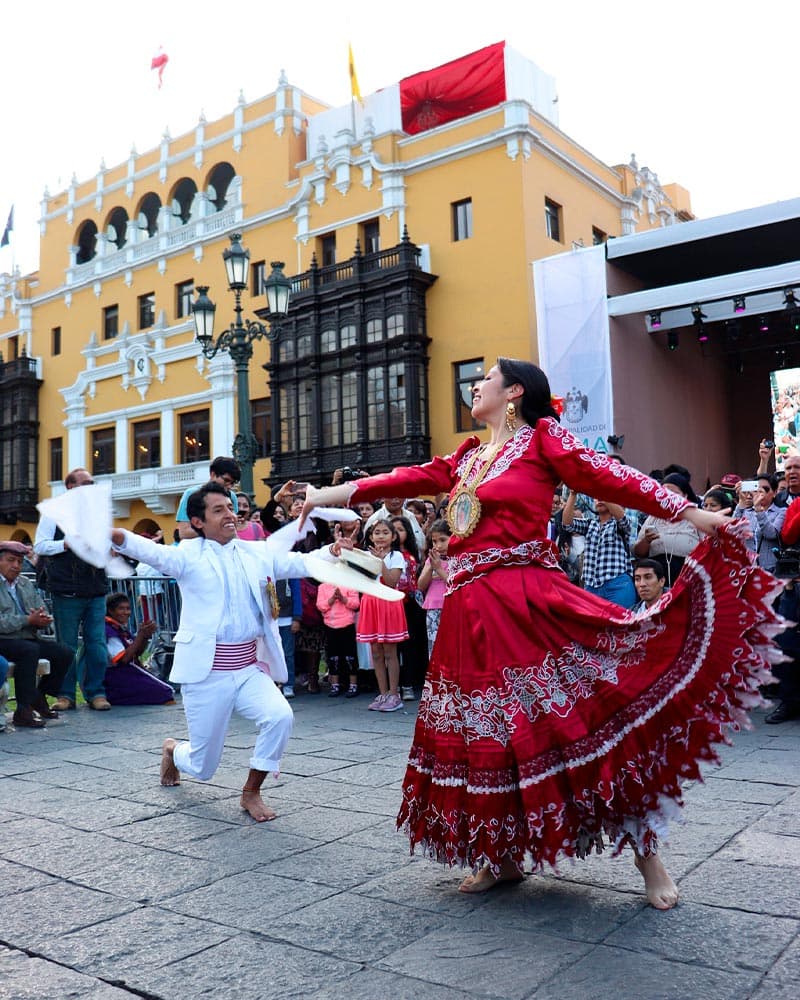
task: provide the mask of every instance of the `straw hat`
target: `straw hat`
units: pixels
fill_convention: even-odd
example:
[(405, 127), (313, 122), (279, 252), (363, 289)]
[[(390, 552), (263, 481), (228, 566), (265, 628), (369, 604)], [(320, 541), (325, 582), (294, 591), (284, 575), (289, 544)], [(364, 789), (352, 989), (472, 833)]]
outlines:
[(341, 557), (336, 562), (326, 561), (313, 552), (306, 556), (306, 562), (310, 575), (319, 581), (373, 596), (387, 601), (401, 601), (405, 598), (403, 592), (386, 586), (378, 580), (383, 566), (380, 560), (368, 553), (358, 550), (349, 550), (343, 549)]

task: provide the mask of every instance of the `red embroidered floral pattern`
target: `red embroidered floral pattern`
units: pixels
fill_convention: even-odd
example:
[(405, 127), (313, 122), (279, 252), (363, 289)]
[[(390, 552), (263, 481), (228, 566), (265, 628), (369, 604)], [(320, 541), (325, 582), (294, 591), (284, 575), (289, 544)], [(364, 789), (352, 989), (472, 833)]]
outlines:
[(503, 678), (507, 686), (502, 688), (493, 685), (467, 693), (454, 684), (442, 680), (426, 681), (420, 703), (418, 716), (426, 726), (440, 733), (457, 733), (467, 742), (490, 738), (505, 747), (517, 727), (515, 717), (521, 713), (530, 723), (544, 713), (566, 718), (580, 700), (594, 696), (598, 680), (616, 685), (618, 670), (638, 665), (645, 657), (647, 643), (664, 631), (664, 625), (650, 620), (642, 622), (642, 630), (608, 630), (599, 634), (596, 649), (588, 649), (577, 642), (570, 644), (557, 655), (548, 654), (542, 663), (503, 669)]
[(590, 451), (569, 431), (551, 418), (544, 421), (548, 434), (552, 437), (558, 439), (563, 449), (568, 452), (573, 451), (580, 452), (579, 458), (585, 462), (594, 470), (605, 470), (621, 481), (632, 481), (638, 484), (640, 493), (644, 496), (652, 495), (666, 513), (674, 518), (687, 506), (691, 506), (683, 496), (667, 489), (632, 467), (609, 459), (607, 455)]
[[(487, 482), (496, 478), (508, 469), (513, 461), (525, 454), (530, 444), (534, 431), (529, 425), (523, 425), (516, 432), (513, 437), (506, 442), (498, 455), (494, 460), (490, 469), (482, 479)], [(458, 476), (462, 475), (475, 450), (471, 449), (464, 454), (458, 464), (457, 469)], [(483, 464), (478, 462), (470, 475), (470, 479), (465, 485), (470, 485), (471, 481), (477, 476)]]
[(552, 541), (546, 540), (530, 540), (508, 548), (494, 547), (475, 552), (467, 552), (450, 556), (448, 562), (448, 576), (446, 594), (451, 593), (468, 583), (482, 576), (498, 566), (521, 566), (534, 564), (549, 568), (560, 569), (557, 549)]

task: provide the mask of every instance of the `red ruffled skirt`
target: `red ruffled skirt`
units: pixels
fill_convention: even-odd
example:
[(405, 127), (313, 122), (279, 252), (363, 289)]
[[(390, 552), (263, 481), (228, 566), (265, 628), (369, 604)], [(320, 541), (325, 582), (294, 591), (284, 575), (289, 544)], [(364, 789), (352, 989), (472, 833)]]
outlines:
[(409, 636), (403, 603), (402, 601), (387, 601), (372, 595), (362, 595), (357, 626), (357, 638), (358, 642), (396, 644), (407, 640)]
[(735, 524), (697, 546), (672, 589), (648, 612), (637, 616), (570, 584), (562, 572), (536, 565), (500, 567), (461, 586), (447, 596), (420, 706), (398, 821), (408, 831), (412, 852), (417, 843), (436, 860), (473, 867), (487, 863), (497, 872), (505, 857), (521, 865), (528, 852), (537, 870), (564, 857), (583, 856), (609, 838), (618, 848), (630, 841), (645, 856), (653, 851), (670, 815), (681, 805), (681, 781), (700, 778), (699, 762), (717, 760), (716, 745), (728, 741), (727, 730), (749, 725), (747, 710), (762, 702), (758, 688), (771, 679), (769, 664), (782, 658), (772, 639), (783, 627), (770, 606), (780, 586), (771, 575), (754, 566)]

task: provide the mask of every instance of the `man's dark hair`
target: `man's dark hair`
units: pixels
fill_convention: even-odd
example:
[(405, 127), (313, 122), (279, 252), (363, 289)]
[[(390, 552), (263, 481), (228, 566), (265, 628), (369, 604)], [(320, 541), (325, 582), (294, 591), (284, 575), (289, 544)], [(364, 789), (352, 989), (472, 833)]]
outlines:
[[(206, 497), (210, 494), (221, 495), (230, 500), (229, 491), (220, 483), (212, 481), (205, 484), (189, 496), (187, 500), (187, 515), (191, 523), (192, 518), (196, 517), (204, 521), (205, 519)], [(202, 529), (198, 529), (192, 525), (199, 535), (203, 535)]]
[(616, 453), (612, 453), (608, 455), (608, 459), (612, 460), (624, 465), (627, 464), (624, 458), (620, 455)]
[(230, 457), (220, 456), (214, 459), (210, 465), (210, 472), (219, 477), (226, 475), (231, 476), (234, 482), (239, 482), (241, 477), (241, 470), (240, 466), (236, 460)]
[(654, 571), (658, 579), (666, 580), (666, 573), (664, 567), (658, 560), (648, 558), (644, 558), (634, 562), (634, 571), (650, 569)]
[(106, 608), (107, 612), (111, 612), (117, 608), (120, 604), (125, 603), (131, 604), (131, 601), (128, 595), (122, 592), (114, 592), (106, 595)]
[(763, 480), (768, 482), (772, 491), (775, 492), (778, 486), (778, 476), (770, 473), (763, 474), (759, 474), (755, 476), (756, 480), (759, 481)]

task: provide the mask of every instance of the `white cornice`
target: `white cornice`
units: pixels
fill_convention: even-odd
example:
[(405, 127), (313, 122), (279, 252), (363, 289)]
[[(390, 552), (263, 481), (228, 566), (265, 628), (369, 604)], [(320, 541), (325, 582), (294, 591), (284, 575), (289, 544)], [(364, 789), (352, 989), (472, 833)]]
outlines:
[[(106, 425), (119, 419), (147, 417), (159, 414), (166, 404), (162, 401), (135, 405), (108, 411), (89, 417), (85, 417), (82, 422), (84, 426), (88, 427)], [(169, 402), (170, 409), (179, 409), (184, 407), (210, 403), (209, 391), (205, 391), (172, 398)]]
[[(279, 206), (251, 216), (245, 220), (241, 211), (236, 220), (172, 251), (154, 246), (152, 255), (144, 256), (133, 264), (125, 260), (102, 276), (105, 280), (114, 275), (152, 266), (154, 260), (173, 257), (191, 251), (236, 231), (244, 232), (288, 218), (301, 206), (312, 199), (319, 200), (319, 188), (331, 183), (330, 168), (347, 160), (352, 169), (371, 170), (380, 175), (393, 174), (401, 178), (494, 148), (514, 144), (522, 151), (537, 149), (546, 157), (580, 179), (619, 208), (631, 201), (604, 182), (595, 174), (545, 138), (529, 122), (507, 125), (490, 133), (425, 155), (407, 162), (385, 162), (379, 159), (374, 147), (376, 137), (370, 137), (370, 151), (352, 155), (339, 148), (332, 151), (324, 168), (320, 170), (319, 157), (303, 163), (318, 165), (315, 171), (300, 178), (298, 188), (288, 200)], [(74, 291), (92, 283), (97, 277), (88, 273), (84, 281), (77, 280), (36, 297), (30, 301), (39, 304), (64, 296), (67, 289)], [(465, 122), (498, 113), (496, 108), (440, 127), (441, 131), (453, 131)], [(283, 111), (263, 116), (245, 127), (249, 131), (272, 120), (279, 114), (295, 113)], [(296, 239), (304, 241), (331, 228), (329, 224), (322, 228), (296, 233)], [(400, 139), (398, 145), (407, 147), (426, 138), (422, 135)], [(507, 102), (506, 109), (514, 105), (523, 106), (529, 114), (538, 117), (525, 102)], [(214, 140), (214, 144), (229, 140), (236, 130), (232, 129)], [(374, 217), (374, 210), (348, 220), (357, 221)], [(179, 159), (192, 158), (194, 149), (180, 155)], [(393, 205), (392, 210), (400, 210), (405, 205)], [(360, 139), (351, 148), (363, 145)], [(158, 170), (157, 165), (145, 173)], [(90, 202), (93, 195), (81, 201)], [(125, 180), (117, 185), (123, 188)]]
[[(122, 191), (127, 201), (132, 196), (127, 193), (129, 186), (145, 180), (152, 175), (159, 176), (163, 170), (165, 165), (169, 168), (174, 167), (185, 161), (195, 161), (198, 147), (194, 144), (183, 152), (170, 155), (141, 170), (137, 170), (102, 189), (102, 195), (105, 200), (115, 192)], [(251, 132), (277, 119), (294, 118), (301, 122), (305, 116), (295, 109), (287, 108), (262, 116), (239, 127), (233, 127), (207, 141), (203, 148), (205, 153), (209, 153), (214, 148), (231, 142), (238, 134)], [(42, 215), (40, 222), (46, 223), (68, 213), (70, 209), (74, 212), (86, 205), (94, 205), (100, 191), (96, 190), (85, 196), (55, 210)], [(165, 183), (159, 179), (159, 184)]]

